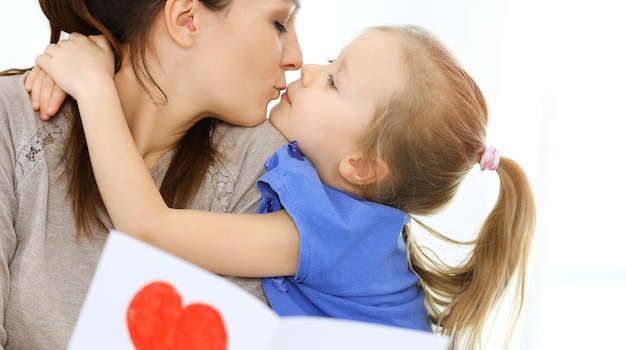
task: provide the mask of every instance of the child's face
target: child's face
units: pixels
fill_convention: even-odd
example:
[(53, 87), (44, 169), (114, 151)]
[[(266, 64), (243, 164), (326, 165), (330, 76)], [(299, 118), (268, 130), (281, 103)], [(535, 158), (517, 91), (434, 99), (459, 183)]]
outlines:
[(404, 80), (404, 67), (401, 47), (397, 39), (390, 34), (375, 30), (369, 30), (344, 48), (337, 59), (325, 66), (307, 65), (302, 68), (301, 78), (288, 86), (280, 101), (270, 112), (270, 121), (290, 141), (298, 141), (299, 147), (315, 166), (323, 180), (328, 183), (328, 178), (333, 176), (341, 159), (355, 150), (357, 140), (363, 135), (365, 128), (371, 121), (377, 108), (387, 101), (393, 92), (400, 90)]

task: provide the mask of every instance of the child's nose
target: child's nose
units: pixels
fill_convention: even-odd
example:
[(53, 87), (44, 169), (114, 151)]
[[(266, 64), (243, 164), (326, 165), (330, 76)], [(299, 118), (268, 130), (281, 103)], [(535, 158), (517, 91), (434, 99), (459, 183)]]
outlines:
[(314, 82), (316, 77), (320, 75), (319, 74), (323, 66), (311, 64), (307, 64), (302, 67), (301, 72), (301, 80), (304, 87), (308, 86), (313, 82)]

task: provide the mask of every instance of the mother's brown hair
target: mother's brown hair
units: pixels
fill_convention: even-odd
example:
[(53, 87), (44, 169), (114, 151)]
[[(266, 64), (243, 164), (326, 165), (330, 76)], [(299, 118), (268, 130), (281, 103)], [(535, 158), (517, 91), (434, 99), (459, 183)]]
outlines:
[[(151, 96), (156, 102), (167, 103), (167, 97), (159, 88), (147, 68), (145, 54), (149, 49), (152, 26), (160, 11), (165, 7), (165, 0), (39, 0), (41, 9), (51, 24), (50, 43), (58, 42), (61, 32), (78, 32), (88, 35), (103, 34), (111, 44), (115, 55), (116, 73), (121, 68), (122, 45), (128, 48), (127, 56), (134, 72), (144, 90), (149, 93), (148, 85), (156, 87), (163, 96)], [(70, 132), (65, 147), (64, 169), (69, 181), (69, 197), (71, 198), (78, 236), (91, 236), (94, 228), (106, 228), (98, 213), (105, 208), (94, 178), (83, 129), (76, 102), (70, 98), (66, 101), (71, 111), (71, 121)], [(204, 176), (215, 156), (211, 146), (211, 135), (216, 123), (212, 118), (205, 118), (194, 125), (179, 142), (160, 189), (166, 203), (172, 207), (181, 208), (185, 206), (196, 188), (200, 186)], [(227, 11), (233, 0), (199, 0), (203, 5), (215, 12)], [(17, 70), (11, 70), (0, 75), (15, 74)]]

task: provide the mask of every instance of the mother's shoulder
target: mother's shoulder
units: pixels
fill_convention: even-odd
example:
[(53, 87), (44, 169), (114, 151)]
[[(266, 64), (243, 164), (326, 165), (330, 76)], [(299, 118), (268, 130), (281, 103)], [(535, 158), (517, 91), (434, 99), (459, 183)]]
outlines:
[(228, 147), (235, 147), (240, 149), (254, 147), (268, 148), (274, 151), (287, 142), (283, 135), (267, 120), (259, 125), (252, 127), (246, 127), (236, 126), (225, 123), (219, 123), (216, 131), (215, 140), (219, 146), (217, 148)]
[(67, 113), (69, 105), (64, 105), (61, 113), (47, 122), (40, 121), (39, 112), (33, 110), (29, 95), (24, 87), (25, 74), (18, 75), (4, 76), (0, 77), (0, 134), (6, 140), (10, 140), (11, 147), (18, 153), (18, 159), (22, 155), (29, 157), (50, 146), (58, 146), (63, 143), (69, 129), (70, 123)]
[[(5, 108), (8, 106), (19, 105), (23, 105), (25, 103), (30, 106), (30, 101), (28, 93), (24, 86), (24, 82), (28, 73), (28, 72), (20, 74), (8, 75), (0, 76), (0, 101), (2, 107)], [(32, 107), (28, 108), (32, 110)]]

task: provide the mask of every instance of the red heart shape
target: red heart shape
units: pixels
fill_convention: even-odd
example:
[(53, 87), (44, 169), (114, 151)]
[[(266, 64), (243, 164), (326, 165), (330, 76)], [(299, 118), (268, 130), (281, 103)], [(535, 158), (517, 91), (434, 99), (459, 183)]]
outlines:
[(135, 296), (130, 303), (127, 310), (127, 324), (131, 340), (137, 350), (225, 350), (227, 346), (227, 332), (222, 318), (218, 310), (208, 305), (197, 303), (191, 304), (183, 308), (181, 297), (173, 286), (164, 282), (153, 282), (143, 287)]

